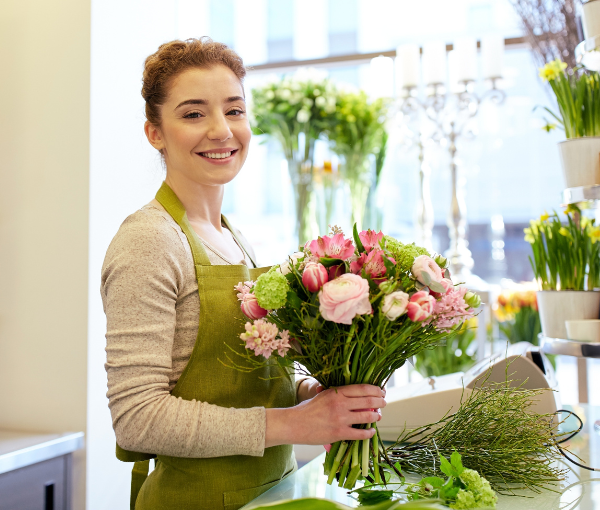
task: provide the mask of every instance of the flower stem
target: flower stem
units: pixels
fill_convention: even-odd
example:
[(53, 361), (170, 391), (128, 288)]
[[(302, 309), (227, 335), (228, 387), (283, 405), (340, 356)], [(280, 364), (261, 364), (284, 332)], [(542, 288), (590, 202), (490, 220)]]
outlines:
[(331, 485), (339, 467), (342, 458), (349, 444), (345, 441), (343, 441), (340, 446), (335, 458), (329, 474), (327, 484)]
[(377, 429), (372, 439), (373, 449), (373, 453), (374, 475), (374, 479), (376, 484), (380, 484), (381, 482), (380, 474), (379, 469), (379, 445), (378, 434)]
[(324, 464), (324, 474), (329, 475), (335, 458), (341, 445), (341, 441), (332, 444), (331, 448), (329, 452), (327, 452)]
[[(362, 446), (362, 473), (363, 477), (367, 477), (369, 473), (369, 459), (370, 439), (368, 438), (362, 441), (363, 445)], [(367, 424), (366, 429), (371, 428), (371, 424)]]
[(351, 459), (352, 455), (347, 455), (344, 461), (340, 474), (338, 485), (339, 487), (343, 487), (345, 481), (350, 467)]

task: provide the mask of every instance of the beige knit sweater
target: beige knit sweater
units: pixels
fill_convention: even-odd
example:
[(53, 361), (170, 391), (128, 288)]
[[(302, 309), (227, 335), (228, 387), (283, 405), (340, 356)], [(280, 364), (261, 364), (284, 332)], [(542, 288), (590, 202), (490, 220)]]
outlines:
[[(194, 346), (199, 324), (199, 302), (197, 281), (190, 247), (183, 231), (158, 202), (154, 200), (126, 219), (108, 248), (102, 271), (101, 293), (107, 321), (107, 353), (108, 397), (117, 443), (123, 448), (132, 451), (193, 458), (239, 455), (262, 456), (265, 443), (266, 413), (263, 407), (244, 409), (225, 408), (203, 402), (182, 400), (170, 394), (188, 361)], [(204, 242), (211, 264), (243, 263), (252, 266), (250, 259), (240, 251), (243, 261), (230, 261)]]

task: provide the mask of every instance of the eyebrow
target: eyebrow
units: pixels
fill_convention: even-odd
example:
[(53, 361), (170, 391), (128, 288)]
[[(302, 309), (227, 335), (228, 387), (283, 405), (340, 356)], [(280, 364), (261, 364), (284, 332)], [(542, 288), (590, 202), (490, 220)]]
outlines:
[[(175, 110), (183, 106), (188, 105), (208, 105), (208, 101), (204, 99), (188, 99), (178, 104)], [(244, 98), (240, 96), (229, 96), (225, 101), (225, 103), (230, 103), (238, 101), (246, 102)]]

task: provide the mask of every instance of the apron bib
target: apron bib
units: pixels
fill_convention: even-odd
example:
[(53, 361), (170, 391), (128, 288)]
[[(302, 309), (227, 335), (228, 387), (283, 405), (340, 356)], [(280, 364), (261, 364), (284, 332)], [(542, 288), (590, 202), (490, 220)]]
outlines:
[[(275, 365), (247, 373), (224, 366), (219, 360), (225, 360), (226, 351), (235, 361), (235, 352), (244, 353), (245, 349), (239, 336), (243, 331), (246, 319), (241, 311), (234, 287), (240, 281), (254, 280), (270, 268), (249, 268), (244, 265), (211, 265), (201, 241), (190, 225), (182, 204), (167, 184), (163, 184), (155, 197), (183, 230), (189, 242), (194, 260), (200, 303), (200, 318), (198, 334), (190, 359), (171, 394), (182, 399), (200, 401), (224, 407), (243, 408), (258, 407), (279, 408), (295, 406), (295, 385), (292, 375), (284, 373)], [(284, 445), (264, 449), (264, 457), (234, 456), (210, 458), (184, 458), (128, 452), (117, 445), (117, 456), (120, 460), (135, 463), (132, 473), (131, 510), (180, 510), (213, 509), (236, 510), (275, 485), (296, 469), (292, 446)], [(223, 220), (240, 245), (250, 257), (246, 248), (223, 215)], [(156, 467), (148, 477), (150, 458), (155, 458)]]

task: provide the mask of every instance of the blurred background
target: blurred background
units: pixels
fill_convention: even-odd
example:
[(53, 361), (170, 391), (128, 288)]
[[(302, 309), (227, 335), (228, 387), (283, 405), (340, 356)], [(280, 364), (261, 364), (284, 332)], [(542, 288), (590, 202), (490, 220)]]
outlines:
[[(540, 325), (532, 289), (515, 285), (533, 278), (522, 230), (530, 220), (560, 207), (563, 183), (557, 146), (565, 134), (543, 130), (546, 123), (536, 106), (555, 106), (552, 94), (538, 76), (539, 58), (532, 51), (529, 36), (548, 32), (559, 38), (578, 37), (567, 24), (581, 8), (578, 0), (528, 2), (543, 7), (552, 23), (538, 20), (526, 30), (526, 2), (503, 0), (61, 0), (55, 2), (7, 0), (0, 18), (0, 154), (0, 381), (0, 428), (50, 431), (85, 430), (87, 448), (75, 456), (74, 508), (113, 509), (128, 498), (130, 466), (114, 459), (114, 436), (107, 406), (104, 345), (105, 319), (99, 294), (101, 265), (108, 245), (124, 219), (152, 199), (164, 176), (161, 160), (143, 135), (144, 103), (140, 93), (143, 62), (163, 42), (207, 35), (234, 48), (251, 68), (244, 83), (247, 96), (284, 78), (329, 80), (341, 90), (364, 90), (370, 100), (385, 101), (386, 156), (377, 183), (371, 181), (369, 207), (376, 212), (363, 223), (409, 243), (423, 237), (423, 170), (429, 178), (427, 203), (431, 250), (442, 254), (451, 247), (447, 222), (453, 196), (448, 137), (438, 140), (424, 115), (403, 111), (408, 93), (424, 102), (427, 95), (427, 64), (418, 65), (416, 88), (410, 90), (395, 52), (412, 45), (423, 52), (439, 43), (458, 52), (463, 45), (502, 41), (504, 47), (493, 61), (501, 71), (492, 76), (482, 50), (471, 53), (469, 92), (483, 99), (467, 128), (473, 134), (456, 140), (457, 185), (463, 190), (468, 246), (473, 258), (473, 270), (489, 291), (488, 310), (446, 352), (429, 354), (416, 362), (418, 370), (403, 369), (395, 383), (468, 369), (480, 357), (520, 339), (534, 339)], [(241, 175), (227, 187), (223, 211), (253, 244), (261, 265), (280, 263), (298, 244), (293, 184), (282, 146), (274, 137), (256, 135)], [(352, 224), (350, 185), (341, 177), (344, 161), (323, 137), (316, 140), (312, 161), (314, 192), (307, 221), (312, 234), (325, 234), (321, 200), (324, 178), (333, 179), (330, 221), (348, 232)], [(555, 360), (563, 403), (578, 402), (575, 358), (561, 357)], [(590, 389), (600, 387), (599, 360), (588, 360)], [(487, 100), (493, 87), (503, 92), (502, 101)], [(452, 77), (444, 70), (443, 82), (452, 93)], [(600, 404), (600, 393), (590, 390), (590, 403)], [(514, 330), (527, 330), (524, 338)]]

